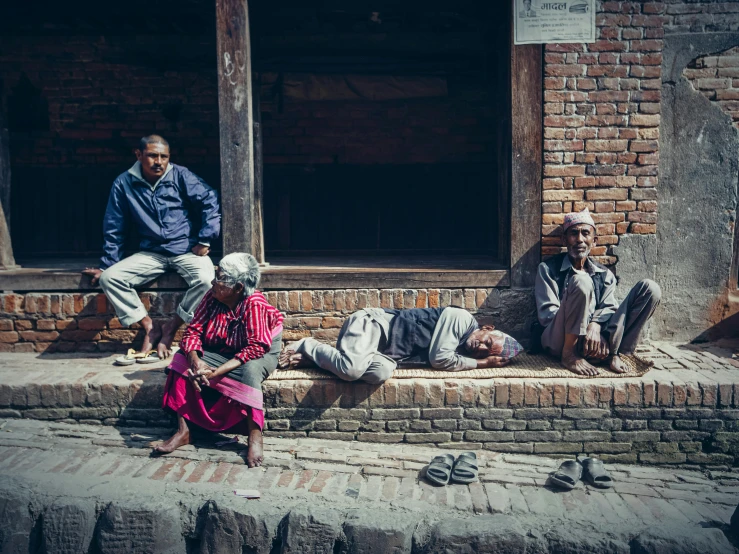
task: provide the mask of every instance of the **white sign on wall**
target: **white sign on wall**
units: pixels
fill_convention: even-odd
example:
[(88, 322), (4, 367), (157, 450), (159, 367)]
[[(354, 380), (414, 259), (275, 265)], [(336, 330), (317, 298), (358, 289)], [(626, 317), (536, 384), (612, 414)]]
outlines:
[(514, 44), (569, 43), (586, 43), (595, 41), (595, 22), (596, 0), (564, 0), (560, 1), (540, 0), (513, 0), (514, 18)]

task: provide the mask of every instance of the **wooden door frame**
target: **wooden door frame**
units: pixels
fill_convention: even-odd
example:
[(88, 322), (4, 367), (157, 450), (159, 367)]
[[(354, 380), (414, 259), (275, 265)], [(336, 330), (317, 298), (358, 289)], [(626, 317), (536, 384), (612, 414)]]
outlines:
[[(261, 182), (255, 183), (255, 168), (261, 168), (262, 145), (255, 148), (250, 33), (247, 0), (216, 0), (217, 21), (219, 116), (222, 183), (223, 242), (225, 254), (236, 251), (250, 252), (264, 263), (263, 227), (261, 220)], [(510, 72), (510, 127), (511, 146), (508, 154), (510, 161), (510, 185), (508, 198), (503, 190), (500, 198), (505, 202), (510, 232), (507, 243), (510, 273), (510, 286), (514, 288), (533, 288), (541, 250), (541, 188), (543, 157), (543, 50), (541, 45), (526, 45), (514, 46), (512, 42), (513, 30), (511, 25)]]

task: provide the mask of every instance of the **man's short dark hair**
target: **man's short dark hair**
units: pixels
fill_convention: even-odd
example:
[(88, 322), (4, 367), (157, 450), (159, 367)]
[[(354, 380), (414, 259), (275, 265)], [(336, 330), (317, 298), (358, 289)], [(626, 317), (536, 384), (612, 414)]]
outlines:
[(154, 134), (148, 136), (142, 137), (139, 142), (138, 148), (142, 153), (148, 145), (153, 144), (160, 144), (168, 148), (169, 148), (169, 142), (161, 136)]

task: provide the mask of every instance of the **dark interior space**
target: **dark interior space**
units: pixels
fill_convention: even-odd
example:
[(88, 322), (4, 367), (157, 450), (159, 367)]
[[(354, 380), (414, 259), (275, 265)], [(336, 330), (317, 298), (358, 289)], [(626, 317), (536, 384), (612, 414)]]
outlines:
[[(510, 128), (510, 17), (508, 5), (485, 2), (373, 2), (251, 2), (254, 83), (260, 90), (264, 156), (264, 214), (267, 257), (373, 255), (481, 256), (494, 264), (507, 256)], [(0, 19), (0, 100), (10, 120), (12, 172), (12, 234), (17, 258), (98, 256), (102, 242), (101, 223), (111, 182), (134, 162), (132, 151), (139, 137), (153, 131), (163, 134), (172, 144), (172, 161), (188, 167), (219, 189), (218, 105), (213, 1), (137, 2), (61, 6), (47, 1), (34, 5), (32, 18), (28, 6), (6, 6)]]

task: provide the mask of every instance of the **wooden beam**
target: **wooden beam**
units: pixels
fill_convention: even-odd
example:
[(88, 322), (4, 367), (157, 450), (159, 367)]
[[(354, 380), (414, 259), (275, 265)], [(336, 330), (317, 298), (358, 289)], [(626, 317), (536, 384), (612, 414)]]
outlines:
[(543, 90), (543, 54), (541, 45), (512, 45), (511, 64), (512, 140), (511, 191), (511, 235), (510, 244), (511, 286), (515, 288), (528, 288), (534, 285), (537, 267), (541, 257), (541, 195), (543, 132), (542, 110)]
[(13, 253), (10, 231), (10, 206), (11, 176), (9, 146), (9, 134), (2, 113), (0, 113), (0, 269), (11, 269), (17, 267)]
[(265, 264), (264, 230), (263, 219), (263, 139), (261, 123), (261, 101), (260, 103), (261, 80), (259, 74), (255, 74), (253, 93), (253, 110), (254, 164), (254, 216), (255, 248), (253, 254), (260, 264)]
[(254, 152), (252, 80), (248, 4), (247, 0), (216, 0), (218, 71), (219, 116), (221, 168), (221, 193), (223, 246), (224, 254), (235, 252), (246, 252), (256, 255), (258, 247), (254, 200)]

